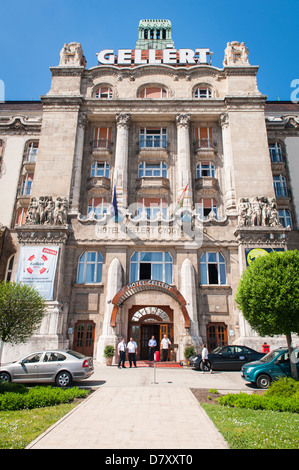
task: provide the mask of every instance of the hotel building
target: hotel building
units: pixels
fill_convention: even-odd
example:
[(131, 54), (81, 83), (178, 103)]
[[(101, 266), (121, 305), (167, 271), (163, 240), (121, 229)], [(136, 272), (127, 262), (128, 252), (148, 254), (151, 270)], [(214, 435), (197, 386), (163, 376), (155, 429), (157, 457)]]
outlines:
[(0, 279), (21, 281), (35, 285), (47, 300), (47, 314), (37, 332), (27, 344), (5, 345), (2, 360), (6, 362), (41, 348), (70, 348), (93, 356), (96, 361), (104, 362), (103, 352), (106, 345), (117, 345), (121, 337), (133, 337), (138, 344), (138, 358), (148, 359), (148, 339), (154, 334), (159, 344), (163, 335), (167, 334), (173, 344), (168, 360), (179, 361), (183, 359), (185, 346), (192, 344), (199, 351), (204, 341), (210, 350), (222, 344), (240, 344), (259, 349), (265, 340), (273, 347), (286, 344), (284, 337), (260, 338), (246, 323), (234, 300), (241, 273), (255, 257), (272, 250), (298, 249), (299, 193), (299, 104), (291, 102), (271, 102), (259, 91), (257, 81), (258, 66), (249, 64), (249, 52), (244, 43), (230, 42), (224, 46), (223, 68), (213, 66), (209, 49), (176, 49), (172, 36), (172, 26), (169, 20), (140, 20), (136, 49), (105, 50), (97, 53), (98, 64), (88, 68), (80, 43), (65, 44), (60, 53), (59, 65), (50, 67), (52, 78), (50, 91), (38, 101), (12, 101), (0, 103)]

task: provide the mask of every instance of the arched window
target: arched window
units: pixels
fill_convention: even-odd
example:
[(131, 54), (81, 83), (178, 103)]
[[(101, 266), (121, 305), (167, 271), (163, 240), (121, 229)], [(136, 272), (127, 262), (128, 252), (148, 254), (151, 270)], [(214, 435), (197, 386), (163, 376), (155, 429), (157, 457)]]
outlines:
[(172, 284), (172, 269), (173, 263), (171, 255), (167, 252), (136, 252), (131, 256), (130, 271), (130, 282), (141, 280), (156, 280), (170, 284)]
[(108, 86), (100, 86), (96, 88), (94, 92), (94, 96), (95, 98), (108, 99), (112, 99), (113, 97), (113, 91), (112, 87)]
[(11, 280), (13, 268), (14, 260), (14, 256), (16, 255), (12, 255), (9, 259), (7, 263), (6, 271), (5, 276), (5, 282), (9, 282)]
[(155, 99), (162, 99), (167, 97), (167, 93), (166, 89), (160, 86), (150, 86), (143, 88), (140, 92), (140, 98)]
[(36, 161), (37, 153), (38, 153), (39, 141), (31, 141), (26, 143), (24, 153), (24, 162), (29, 163), (33, 163)]
[(218, 252), (208, 252), (203, 254), (200, 259), (201, 277), (201, 285), (210, 285), (212, 284), (217, 285), (226, 285), (226, 265), (225, 260), (222, 254)]
[(196, 168), (196, 176), (197, 178), (206, 177), (215, 177), (215, 167), (214, 163), (210, 162), (199, 162)]
[(77, 283), (83, 284), (88, 283), (100, 283), (102, 280), (102, 274), (103, 258), (101, 252), (85, 252), (80, 256), (78, 264), (77, 279)]
[(194, 94), (194, 98), (201, 99), (205, 99), (212, 98), (212, 90), (208, 87), (203, 86), (195, 89)]

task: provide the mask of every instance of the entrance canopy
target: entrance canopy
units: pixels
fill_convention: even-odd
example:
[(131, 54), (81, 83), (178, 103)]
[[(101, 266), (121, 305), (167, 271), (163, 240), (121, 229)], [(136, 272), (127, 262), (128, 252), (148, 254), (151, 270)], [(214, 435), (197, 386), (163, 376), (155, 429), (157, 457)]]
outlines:
[(116, 318), (119, 306), (123, 304), (123, 302), (131, 296), (139, 292), (150, 290), (155, 290), (160, 291), (167, 294), (173, 298), (179, 303), (185, 322), (185, 328), (190, 328), (190, 319), (186, 307), (186, 300), (178, 290), (174, 287), (164, 282), (159, 281), (155, 280), (139, 280), (131, 283), (123, 287), (114, 297), (112, 301), (114, 306), (112, 311), (110, 325), (111, 327), (115, 327), (116, 323)]

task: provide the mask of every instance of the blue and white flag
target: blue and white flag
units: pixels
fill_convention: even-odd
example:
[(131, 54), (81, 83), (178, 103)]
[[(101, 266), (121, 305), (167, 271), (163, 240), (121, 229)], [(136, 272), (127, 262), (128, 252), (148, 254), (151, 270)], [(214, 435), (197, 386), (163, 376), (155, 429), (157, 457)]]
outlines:
[(118, 212), (117, 201), (116, 190), (116, 186), (114, 186), (113, 200), (112, 202), (111, 211), (111, 215), (114, 216), (114, 219), (117, 223), (118, 221)]

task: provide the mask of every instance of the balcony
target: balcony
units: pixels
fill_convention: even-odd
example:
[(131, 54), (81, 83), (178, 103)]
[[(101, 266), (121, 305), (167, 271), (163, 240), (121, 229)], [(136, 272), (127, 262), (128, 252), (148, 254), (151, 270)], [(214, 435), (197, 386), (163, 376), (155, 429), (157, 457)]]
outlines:
[(167, 141), (166, 136), (154, 135), (148, 135), (141, 138), (139, 142), (139, 157), (146, 160), (148, 158), (156, 160), (160, 160), (164, 158), (168, 155), (167, 145)]
[(216, 194), (218, 192), (219, 188), (218, 179), (217, 179), (213, 177), (202, 177), (195, 180), (195, 189), (200, 192), (203, 196), (212, 196)]
[(169, 182), (168, 178), (162, 177), (143, 177), (141, 178), (137, 178), (136, 183), (136, 189), (140, 195), (146, 195), (151, 194), (160, 195), (167, 194), (169, 190)]
[(111, 155), (112, 151), (112, 142), (107, 139), (97, 139), (92, 142), (92, 155), (95, 159), (108, 157)]
[(101, 195), (107, 193), (107, 191), (109, 191), (111, 186), (110, 179), (103, 176), (94, 176), (96, 177), (91, 177), (88, 179), (87, 186), (88, 191), (92, 192), (92, 194), (97, 195)]
[(37, 149), (29, 149), (29, 151), (28, 151), (24, 154), (23, 161), (24, 168), (26, 172), (30, 172), (34, 171), (36, 161), (37, 153)]
[(196, 157), (200, 160), (214, 160), (215, 156), (215, 150), (214, 145), (211, 139), (200, 139), (195, 142), (194, 147), (196, 155)]

